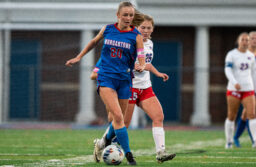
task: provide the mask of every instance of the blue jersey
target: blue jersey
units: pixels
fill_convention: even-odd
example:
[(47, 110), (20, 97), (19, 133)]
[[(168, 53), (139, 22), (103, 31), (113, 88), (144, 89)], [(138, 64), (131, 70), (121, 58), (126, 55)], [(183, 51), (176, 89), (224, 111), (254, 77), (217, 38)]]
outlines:
[(130, 31), (124, 31), (118, 30), (117, 23), (115, 24), (107, 25), (103, 35), (104, 35), (104, 39), (103, 46), (101, 53), (101, 60), (99, 70), (99, 74), (113, 78), (121, 80), (130, 80), (131, 78), (131, 72), (134, 67), (134, 64), (137, 56), (136, 47), (136, 38), (138, 34), (140, 34), (138, 30), (137, 29), (133, 27)]

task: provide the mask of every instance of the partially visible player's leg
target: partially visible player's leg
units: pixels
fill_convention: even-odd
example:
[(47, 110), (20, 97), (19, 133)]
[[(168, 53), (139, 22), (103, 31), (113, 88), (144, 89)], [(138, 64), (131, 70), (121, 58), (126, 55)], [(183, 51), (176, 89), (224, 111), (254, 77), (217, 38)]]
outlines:
[(225, 148), (227, 149), (232, 148), (233, 140), (235, 125), (235, 121), (240, 104), (240, 99), (239, 99), (236, 97), (231, 96), (227, 96), (227, 107), (228, 115), (225, 121), (225, 131), (226, 143)]
[[(103, 135), (102, 138), (98, 139), (98, 138), (94, 140), (94, 150), (93, 154), (95, 162), (100, 162), (101, 156), (103, 149), (111, 143), (111, 139), (107, 140), (107, 136), (109, 133), (109, 137), (110, 139), (110, 134), (112, 134), (113, 136), (114, 131), (113, 127), (111, 123), (113, 119), (112, 118), (111, 112), (109, 112), (109, 110), (106, 106), (106, 110), (108, 115), (108, 122), (110, 122), (109, 126), (108, 126)], [(110, 132), (109, 130), (110, 128)]]
[(156, 96), (152, 96), (152, 97), (146, 99), (140, 102), (140, 105), (141, 107), (147, 114), (151, 119), (152, 121), (152, 132), (156, 148), (156, 152), (157, 156), (156, 155), (157, 161), (160, 163), (164, 163), (162, 162), (167, 161), (172, 159), (177, 155), (175, 154), (170, 154), (166, 153), (165, 148), (165, 134), (164, 130), (163, 125), (164, 116), (161, 104), (160, 103)]
[(125, 124), (125, 125), (128, 129), (131, 121), (135, 106), (135, 104), (128, 104), (128, 109), (125, 114), (124, 118)]
[(101, 156), (102, 152), (105, 147), (106, 144), (106, 140), (105, 139), (107, 134), (109, 130), (109, 126), (104, 133), (101, 139), (98, 139), (98, 138), (94, 140), (94, 146), (93, 157), (95, 161), (96, 162), (100, 162), (101, 158)]
[(239, 138), (242, 134), (243, 133), (245, 128), (246, 128), (246, 122), (247, 118), (246, 115), (246, 111), (244, 108), (241, 116), (241, 117), (238, 118), (237, 128), (234, 136), (234, 143), (236, 147), (241, 147), (239, 140)]
[(128, 128), (130, 124), (133, 114), (135, 106), (136, 103), (139, 97), (139, 89), (133, 88), (132, 87), (132, 92), (130, 97), (129, 100), (128, 108), (124, 115), (124, 118), (125, 126)]
[[(121, 83), (120, 81), (120, 86), (117, 92), (118, 94), (119, 106), (121, 107), (122, 115), (122, 122), (123, 124), (121, 128), (115, 127), (115, 123), (114, 125), (115, 133), (118, 141), (122, 147), (125, 153), (125, 155), (129, 165), (136, 165), (136, 162), (134, 158), (132, 152), (131, 154), (129, 143), (129, 139), (127, 129), (124, 123), (124, 116), (127, 111), (129, 99), (131, 95), (130, 89), (131, 91), (131, 84), (130, 82), (122, 81)], [(113, 122), (115, 121), (115, 117), (113, 117)]]
[[(255, 105), (255, 96), (253, 95), (254, 96), (249, 96), (243, 99), (242, 102), (244, 106), (246, 109), (247, 119), (248, 117), (249, 123), (249, 129), (250, 129), (253, 140), (253, 141), (255, 144), (256, 138), (256, 126)], [(252, 146), (255, 147), (255, 145), (253, 144)]]
[(253, 139), (251, 131), (249, 125), (249, 121), (247, 118), (246, 123), (246, 125), (249, 136), (252, 143), (252, 145), (255, 149), (256, 145)]

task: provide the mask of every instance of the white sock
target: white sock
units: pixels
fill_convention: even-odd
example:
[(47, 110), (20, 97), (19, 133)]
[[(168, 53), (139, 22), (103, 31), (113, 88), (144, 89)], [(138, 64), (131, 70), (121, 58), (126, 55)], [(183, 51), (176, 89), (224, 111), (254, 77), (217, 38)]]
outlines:
[(165, 133), (163, 127), (153, 127), (152, 130), (154, 140), (156, 148), (156, 152), (163, 151), (165, 150)]
[(231, 121), (227, 118), (225, 121), (225, 130), (226, 142), (229, 143), (233, 143), (233, 139), (235, 126), (235, 122), (233, 121)]
[(252, 119), (250, 120), (249, 121), (249, 126), (252, 136), (252, 137), (255, 143), (256, 139), (256, 119)]

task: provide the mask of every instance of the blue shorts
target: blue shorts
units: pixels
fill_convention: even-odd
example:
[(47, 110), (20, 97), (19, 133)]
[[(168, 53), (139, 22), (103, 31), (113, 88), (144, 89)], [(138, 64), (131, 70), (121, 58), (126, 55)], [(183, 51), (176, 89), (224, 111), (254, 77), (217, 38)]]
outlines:
[(131, 81), (127, 80), (120, 80), (113, 78), (112, 78), (98, 74), (97, 81), (97, 86), (99, 90), (99, 87), (108, 87), (113, 89), (117, 92), (118, 98), (119, 99), (129, 99), (131, 95)]

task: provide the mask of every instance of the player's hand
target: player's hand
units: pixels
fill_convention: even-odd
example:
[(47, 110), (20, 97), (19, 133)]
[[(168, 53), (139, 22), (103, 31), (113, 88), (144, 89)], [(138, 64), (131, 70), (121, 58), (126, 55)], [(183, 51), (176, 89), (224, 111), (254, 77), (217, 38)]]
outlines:
[(236, 83), (238, 84), (235, 84), (235, 87), (238, 92), (241, 88), (240, 84)]
[(71, 67), (72, 67), (72, 65), (80, 61), (80, 58), (76, 57), (74, 58), (73, 58), (67, 61), (65, 65)]
[(169, 76), (168, 75), (164, 73), (161, 73), (157, 76), (163, 78), (163, 81), (166, 82), (169, 78)]
[(135, 63), (135, 67), (134, 67), (136, 71), (140, 72), (144, 71), (144, 70), (146, 66), (146, 63), (145, 65), (141, 65), (137, 63)]

